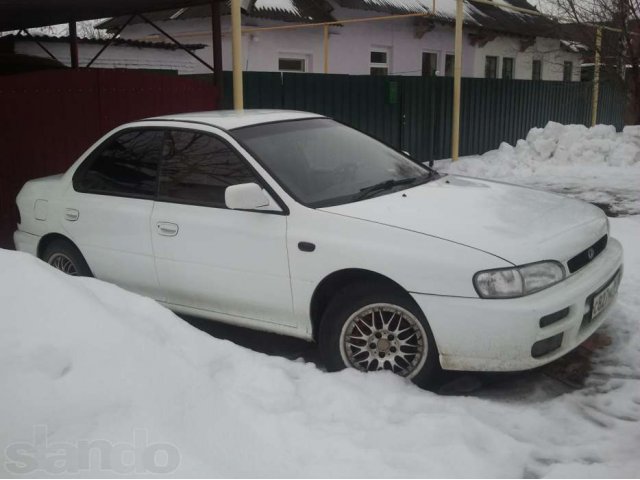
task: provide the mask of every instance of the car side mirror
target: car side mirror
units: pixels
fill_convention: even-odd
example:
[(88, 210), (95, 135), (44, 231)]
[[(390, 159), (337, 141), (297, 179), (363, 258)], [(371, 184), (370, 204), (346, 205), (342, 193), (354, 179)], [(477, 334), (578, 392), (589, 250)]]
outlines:
[(225, 189), (225, 203), (228, 209), (249, 210), (253, 210), (262, 207), (268, 206), (270, 202), (267, 196), (259, 185), (255, 183), (244, 183), (246, 184), (241, 184), (230, 186)]

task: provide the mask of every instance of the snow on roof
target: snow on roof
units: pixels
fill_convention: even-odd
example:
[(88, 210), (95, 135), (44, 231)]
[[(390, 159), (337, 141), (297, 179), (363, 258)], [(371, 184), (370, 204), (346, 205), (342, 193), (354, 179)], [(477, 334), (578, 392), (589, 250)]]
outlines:
[[(69, 43), (69, 36), (57, 36), (42, 34), (32, 34), (29, 36), (22, 34), (13, 34), (0, 36), (0, 42), (13, 42), (17, 41), (32, 42), (35, 40), (46, 43)], [(116, 38), (111, 41), (111, 45), (116, 46), (124, 46), (138, 48), (151, 48), (169, 50), (176, 50), (182, 48), (176, 44), (164, 42), (151, 42), (121, 38)], [(84, 44), (96, 44), (103, 45), (108, 43), (110, 39), (86, 38), (78, 38), (78, 42)], [(187, 44), (182, 46), (190, 50), (197, 50), (206, 47), (202, 44)]]
[(258, 10), (264, 10), (281, 11), (290, 13), (296, 15), (300, 15), (299, 11), (292, 0), (256, 0), (254, 4), (254, 8)]
[(586, 52), (590, 51), (588, 47), (582, 43), (575, 41), (565, 40), (561, 40), (560, 42), (563, 48), (571, 52), (577, 53)]
[[(272, 20), (294, 22), (321, 22), (332, 21), (336, 19), (329, 13), (332, 9), (326, 0), (254, 0), (254, 2), (244, 14), (250, 17), (264, 18)], [(152, 21), (184, 20), (210, 17), (211, 11), (209, 4), (182, 9), (174, 9), (147, 13), (145, 16)], [(129, 17), (114, 17), (98, 24), (95, 28), (102, 29), (116, 29), (127, 21)], [(230, 12), (228, 5), (225, 1), (222, 5), (222, 14), (227, 16)], [(142, 19), (136, 17), (129, 24), (142, 23)]]
[[(389, 14), (416, 13), (431, 13), (433, 9), (433, 0), (260, 0), (255, 0), (245, 14), (251, 17), (264, 18), (277, 21), (314, 23), (341, 20), (332, 14), (334, 9), (333, 2), (342, 7), (355, 10), (365, 10)], [(471, 0), (464, 0), (464, 21), (466, 25), (491, 31), (529, 37), (542, 36), (540, 37), (566, 38), (556, 22), (545, 17), (512, 10), (506, 7), (512, 6), (538, 13), (537, 9), (525, 0), (493, 0), (493, 4), (478, 3)], [(183, 20), (193, 18), (210, 17), (210, 5), (201, 6), (153, 12), (146, 15), (152, 21)], [(456, 0), (436, 0), (434, 19), (442, 23), (451, 23), (455, 20)], [(116, 17), (99, 24), (96, 28), (115, 29), (126, 21), (127, 17)], [(222, 14), (229, 14), (228, 4), (224, 3)], [(130, 23), (140, 23), (142, 19), (136, 18)]]
[[(466, 25), (479, 27), (488, 30), (513, 34), (521, 36), (540, 36), (557, 37), (557, 23), (545, 17), (537, 15), (538, 11), (525, 0), (493, 0), (492, 5), (474, 2), (473, 0), (464, 0), (464, 21)], [(335, 0), (345, 8), (376, 11), (391, 14), (418, 13), (422, 12), (429, 13), (433, 11), (433, 0)], [(444, 23), (451, 23), (455, 20), (456, 0), (435, 0), (435, 19)], [(509, 6), (531, 10), (534, 14), (529, 14), (508, 8)]]

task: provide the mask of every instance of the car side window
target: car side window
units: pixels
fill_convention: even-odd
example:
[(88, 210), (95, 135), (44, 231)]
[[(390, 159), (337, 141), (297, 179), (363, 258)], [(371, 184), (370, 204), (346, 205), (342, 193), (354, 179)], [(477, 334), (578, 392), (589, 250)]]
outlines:
[(159, 199), (163, 200), (225, 208), (225, 190), (228, 186), (257, 181), (256, 177), (244, 160), (223, 141), (205, 132), (182, 130), (171, 130), (166, 133), (160, 170), (159, 187)]
[(140, 197), (141, 198), (154, 198), (157, 190), (157, 174), (162, 145), (163, 132), (159, 130), (128, 130), (109, 139), (104, 147), (99, 147), (96, 153), (90, 157), (80, 170), (80, 175), (74, 176), (73, 183), (75, 189), (81, 192)]

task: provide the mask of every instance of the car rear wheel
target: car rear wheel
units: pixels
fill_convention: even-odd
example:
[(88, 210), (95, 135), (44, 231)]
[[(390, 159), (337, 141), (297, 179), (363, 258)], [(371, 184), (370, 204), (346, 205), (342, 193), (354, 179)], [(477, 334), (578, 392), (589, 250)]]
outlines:
[(411, 297), (404, 293), (384, 286), (362, 284), (349, 287), (338, 293), (328, 306), (322, 318), (319, 335), (320, 350), (328, 371), (336, 371), (349, 367), (364, 371), (388, 370), (411, 380), (419, 386), (427, 387), (439, 367), (437, 348), (427, 321), (423, 314)]
[(71, 242), (59, 239), (52, 242), (45, 248), (42, 256), (43, 260), (53, 267), (67, 274), (74, 276), (92, 276), (91, 271), (84, 258), (78, 249)]

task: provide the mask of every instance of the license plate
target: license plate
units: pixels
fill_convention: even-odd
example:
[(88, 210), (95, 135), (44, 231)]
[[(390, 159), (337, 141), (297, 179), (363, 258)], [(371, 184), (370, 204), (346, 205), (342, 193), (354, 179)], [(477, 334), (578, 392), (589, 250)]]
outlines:
[(591, 309), (591, 318), (595, 318), (604, 310), (609, 306), (616, 296), (620, 280), (620, 273), (617, 273), (613, 279), (597, 294), (593, 298)]

